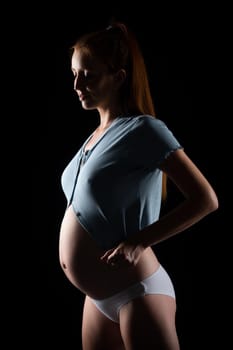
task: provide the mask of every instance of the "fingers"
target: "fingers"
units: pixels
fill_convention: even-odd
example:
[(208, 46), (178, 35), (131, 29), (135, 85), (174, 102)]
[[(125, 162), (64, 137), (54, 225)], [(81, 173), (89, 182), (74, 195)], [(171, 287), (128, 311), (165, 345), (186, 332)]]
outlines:
[(138, 248), (124, 243), (122, 243), (117, 247), (113, 248), (105, 252), (103, 256), (99, 259), (110, 266), (115, 267), (120, 267), (135, 266), (139, 260), (142, 252), (143, 250), (139, 247), (141, 249), (136, 249)]
[(114, 252), (115, 248), (113, 248), (105, 252), (103, 256), (102, 255), (100, 259), (103, 261), (107, 262), (109, 258), (109, 255), (110, 257), (113, 252)]
[[(113, 252), (112, 254), (106, 256), (104, 262), (109, 266), (112, 268), (126, 268), (130, 266), (131, 265), (127, 258), (126, 258), (124, 254), (117, 253)], [(103, 262), (103, 259), (102, 260)]]
[(123, 261), (123, 256), (115, 253), (111, 254), (108, 258), (107, 263), (109, 263), (111, 265), (115, 265), (120, 262)]
[(113, 264), (117, 262), (118, 259), (119, 261), (119, 255), (113, 251), (111, 250), (109, 251), (107, 251), (101, 258), (102, 261), (109, 264)]
[(115, 248), (108, 250), (100, 259), (104, 262), (111, 266), (116, 266), (124, 262), (125, 260), (124, 254), (121, 253), (120, 255), (119, 251)]

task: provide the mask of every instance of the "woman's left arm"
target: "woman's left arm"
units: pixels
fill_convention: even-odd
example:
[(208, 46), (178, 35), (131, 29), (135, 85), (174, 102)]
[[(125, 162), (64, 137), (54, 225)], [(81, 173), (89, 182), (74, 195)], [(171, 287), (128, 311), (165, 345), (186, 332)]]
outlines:
[(160, 166), (160, 168), (177, 187), (184, 197), (182, 203), (177, 206), (157, 221), (141, 230), (124, 242), (109, 254), (104, 257), (110, 261), (119, 254), (122, 256), (126, 255), (131, 252), (131, 262), (135, 263), (139, 260), (141, 252), (148, 247), (165, 240), (183, 231), (196, 223), (210, 213), (214, 211), (218, 208), (218, 201), (216, 193), (208, 181), (198, 168), (186, 154), (182, 148), (173, 152), (164, 160)]
[(176, 234), (183, 231), (196, 223), (210, 213), (214, 211), (218, 208), (218, 199), (214, 190), (208, 181), (198, 168), (181, 148), (171, 154), (160, 166), (161, 170), (166, 173), (168, 177), (177, 187), (184, 197), (184, 201), (168, 213), (162, 217), (156, 222), (142, 230), (144, 234), (142, 235), (140, 240), (144, 247), (150, 246), (166, 239), (167, 239)]

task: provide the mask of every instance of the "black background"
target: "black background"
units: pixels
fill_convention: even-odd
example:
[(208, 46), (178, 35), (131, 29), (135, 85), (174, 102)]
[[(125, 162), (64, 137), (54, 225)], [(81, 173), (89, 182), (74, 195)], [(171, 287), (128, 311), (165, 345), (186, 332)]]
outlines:
[[(73, 80), (70, 68), (69, 47), (78, 36), (89, 31), (106, 27), (111, 16), (123, 21), (134, 31), (143, 52), (149, 75), (157, 116), (165, 122), (175, 134), (187, 153), (200, 168), (217, 192), (220, 203), (219, 210), (184, 232), (154, 248), (160, 260), (171, 275), (177, 293), (177, 328), (182, 350), (198, 349), (220, 341), (224, 341), (219, 331), (222, 321), (222, 311), (218, 299), (222, 292), (220, 276), (221, 269), (218, 255), (219, 239), (222, 229), (222, 214), (225, 208), (223, 197), (223, 175), (221, 169), (219, 142), (221, 130), (219, 125), (224, 111), (222, 78), (225, 67), (225, 44), (223, 31), (215, 18), (223, 15), (219, 8), (205, 8), (197, 4), (156, 7), (151, 7), (145, 3), (131, 6), (127, 11), (125, 5), (87, 4), (71, 4), (55, 5), (54, 10), (38, 7), (31, 10), (27, 35), (33, 27), (33, 38), (27, 40), (26, 47), (26, 63), (30, 68), (32, 84), (28, 89), (28, 96), (32, 96), (29, 113), (31, 117), (29, 122), (31, 129), (30, 144), (35, 151), (36, 157), (31, 155), (28, 145), (31, 178), (29, 180), (32, 190), (28, 209), (31, 213), (30, 244), (26, 243), (27, 256), (26, 271), (19, 270), (21, 284), (25, 303), (20, 303), (20, 314), (16, 312), (17, 323), (20, 330), (21, 316), (26, 316), (25, 330), (18, 333), (24, 344), (33, 348), (37, 346), (62, 346), (66, 349), (81, 349), (81, 327), (83, 296), (81, 292), (74, 288), (64, 275), (59, 265), (58, 256), (58, 241), (59, 229), (66, 203), (60, 184), (60, 177), (63, 169), (98, 122), (97, 112), (83, 111), (73, 89)], [(179, 200), (179, 194), (170, 184), (167, 204), (164, 210), (174, 206)]]

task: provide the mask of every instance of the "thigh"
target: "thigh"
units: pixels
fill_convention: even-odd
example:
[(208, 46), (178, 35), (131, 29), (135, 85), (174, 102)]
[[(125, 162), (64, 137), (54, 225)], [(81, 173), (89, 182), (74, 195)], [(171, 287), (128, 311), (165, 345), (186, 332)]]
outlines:
[(83, 315), (82, 332), (82, 336), (83, 350), (125, 350), (121, 336), (119, 324), (112, 321), (99, 311), (90, 299), (86, 297), (84, 305)]
[(179, 350), (179, 344), (177, 335), (175, 322), (176, 306), (176, 301), (172, 297), (160, 294), (155, 294), (151, 295), (148, 295), (136, 298), (129, 303), (123, 306), (120, 311), (120, 327), (123, 340), (127, 350), (138, 350), (145, 349), (150, 350), (154, 349), (161, 350)]

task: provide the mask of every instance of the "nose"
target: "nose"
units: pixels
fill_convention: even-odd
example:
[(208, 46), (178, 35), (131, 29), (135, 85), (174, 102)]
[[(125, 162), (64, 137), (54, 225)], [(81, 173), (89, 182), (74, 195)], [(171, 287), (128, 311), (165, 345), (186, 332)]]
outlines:
[(84, 81), (81, 75), (80, 74), (76, 76), (74, 80), (74, 90), (76, 91), (82, 89), (84, 86)]

